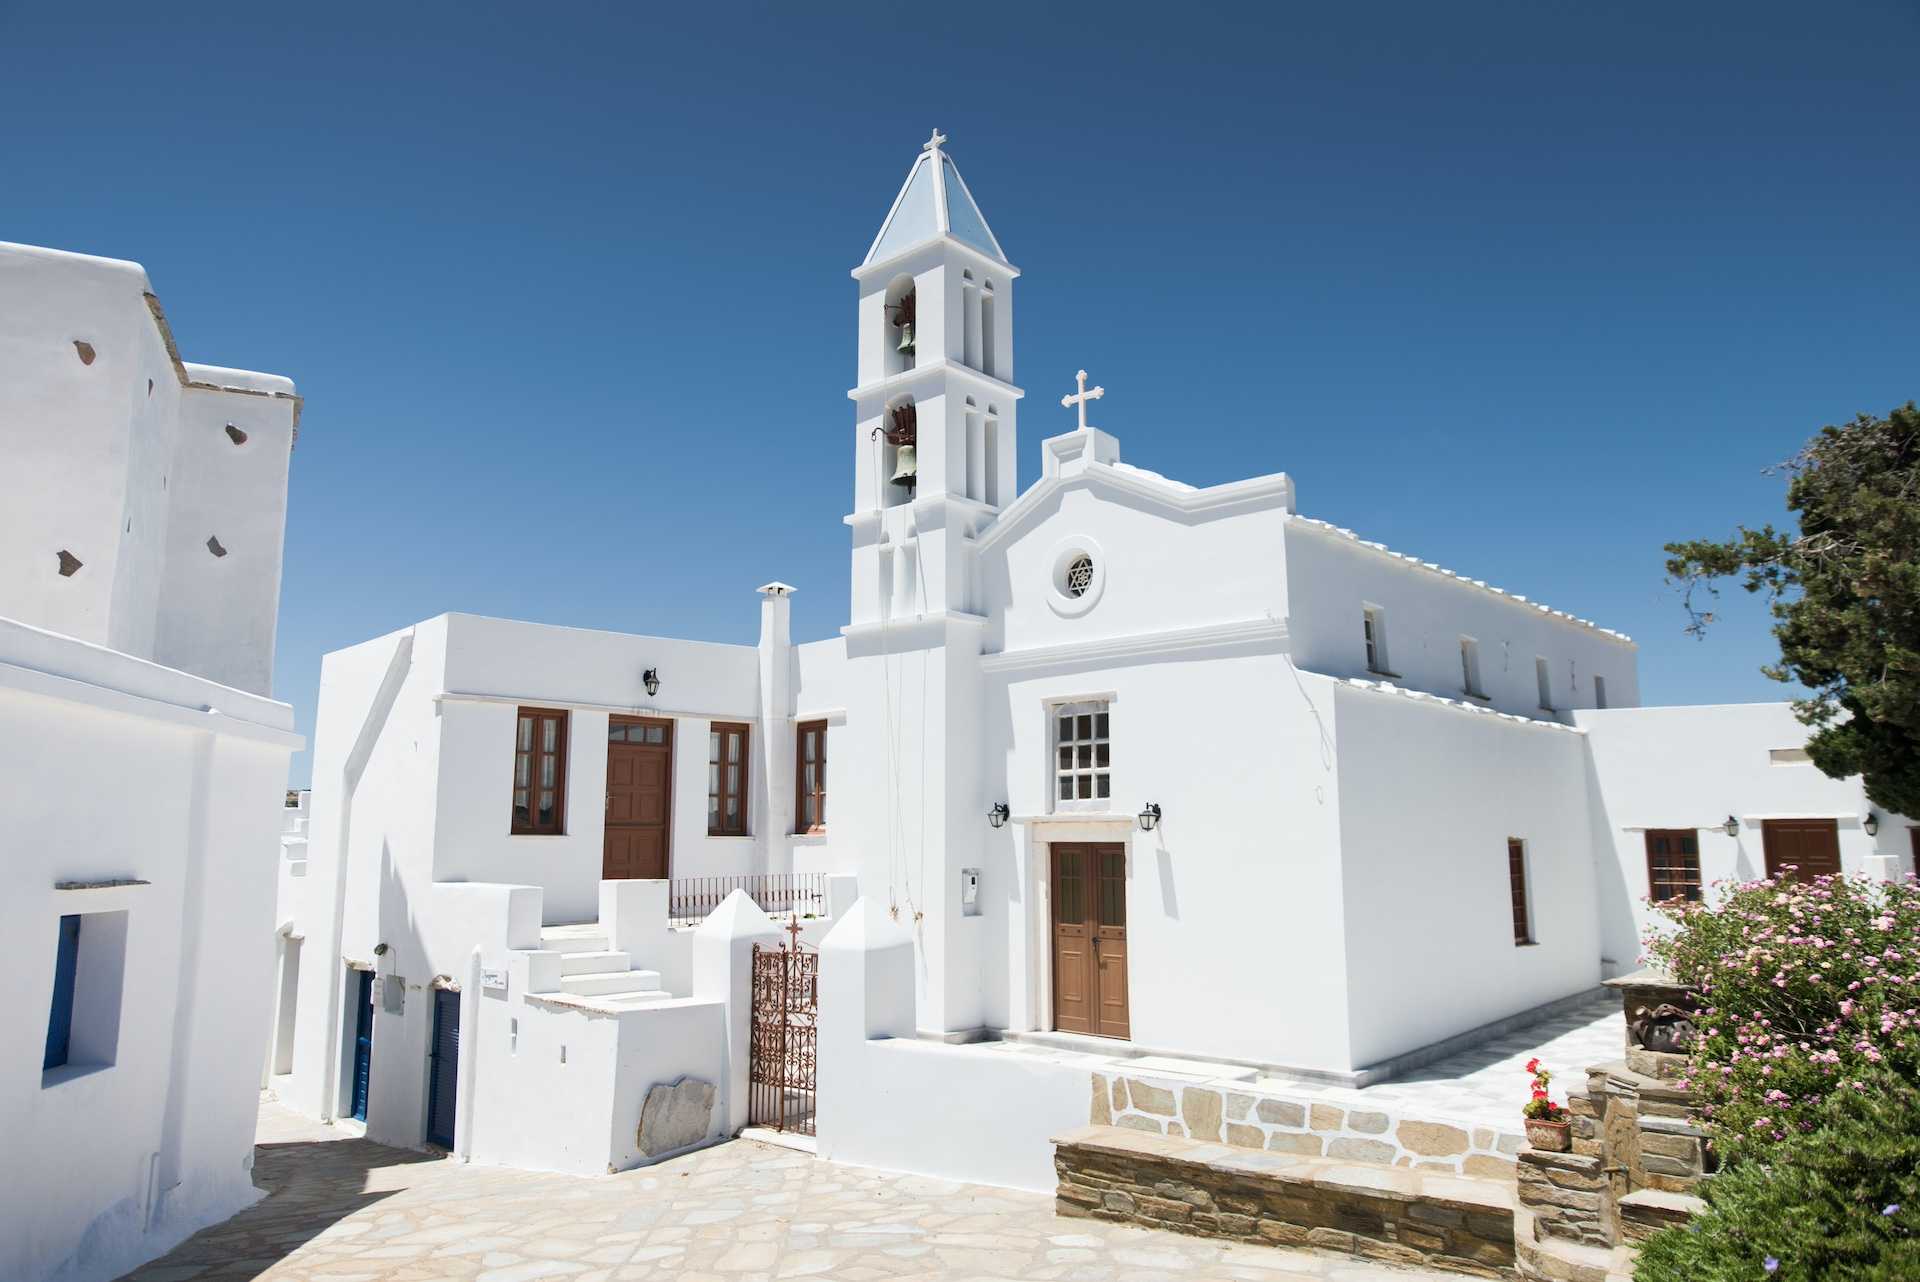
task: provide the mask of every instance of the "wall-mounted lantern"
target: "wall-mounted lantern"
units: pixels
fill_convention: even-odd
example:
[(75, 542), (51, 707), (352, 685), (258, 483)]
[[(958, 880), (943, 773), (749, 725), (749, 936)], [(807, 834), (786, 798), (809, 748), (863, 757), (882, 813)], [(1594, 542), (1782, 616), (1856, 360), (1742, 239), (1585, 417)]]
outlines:
[(988, 812), (988, 822), (992, 828), (999, 829), (1003, 827), (1010, 816), (1009, 806), (1004, 802), (997, 802)]
[(1879, 830), (1880, 824), (1878, 816), (1870, 810), (1862, 822), (1862, 826), (1867, 835), (1871, 837), (1876, 836)]
[(1138, 816), (1139, 827), (1144, 831), (1151, 832), (1155, 830), (1162, 816), (1162, 811), (1160, 805), (1154, 802), (1148, 802)]
[(1727, 836), (1732, 837), (1737, 836), (1739, 828), (1738, 821), (1734, 815), (1729, 815), (1721, 829)]
[(643, 674), (643, 683), (649, 697), (657, 696), (660, 685), (660, 678), (657, 668), (649, 667)]

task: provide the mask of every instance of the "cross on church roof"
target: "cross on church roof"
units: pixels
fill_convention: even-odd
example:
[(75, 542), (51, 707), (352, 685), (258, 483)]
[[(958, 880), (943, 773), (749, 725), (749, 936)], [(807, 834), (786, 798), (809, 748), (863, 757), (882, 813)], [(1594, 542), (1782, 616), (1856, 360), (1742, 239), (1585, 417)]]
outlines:
[(923, 146), (923, 151), (937, 151), (940, 147), (947, 140), (947, 136), (940, 133), (936, 127), (932, 132), (930, 139)]
[(1099, 386), (1090, 389), (1086, 387), (1087, 372), (1084, 369), (1077, 371), (1076, 378), (1078, 393), (1063, 396), (1061, 400), (1062, 405), (1069, 408), (1078, 407), (1078, 430), (1084, 431), (1088, 429), (1086, 414), (1087, 402), (1104, 397), (1104, 388)]

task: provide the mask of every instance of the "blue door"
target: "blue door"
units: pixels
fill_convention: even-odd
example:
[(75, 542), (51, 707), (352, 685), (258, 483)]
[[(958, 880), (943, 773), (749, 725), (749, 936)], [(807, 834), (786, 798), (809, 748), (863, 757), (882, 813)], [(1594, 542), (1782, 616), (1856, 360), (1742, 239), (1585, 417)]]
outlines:
[(437, 988), (434, 992), (434, 1013), (429, 1065), (429, 1103), (427, 1133), (428, 1140), (450, 1150), (453, 1146), (460, 1017), (459, 993)]
[(364, 1122), (367, 1116), (373, 1025), (372, 971), (358, 970), (354, 972), (357, 986), (354, 1056), (352, 1086), (352, 1117)]

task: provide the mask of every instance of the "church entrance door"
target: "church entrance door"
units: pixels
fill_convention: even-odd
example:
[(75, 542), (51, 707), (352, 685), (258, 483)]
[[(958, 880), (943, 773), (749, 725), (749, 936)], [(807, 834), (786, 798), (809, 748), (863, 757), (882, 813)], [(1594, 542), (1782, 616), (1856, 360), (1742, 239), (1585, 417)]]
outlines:
[(671, 721), (613, 715), (609, 725), (603, 872), (604, 879), (666, 879), (669, 863), (673, 725)]
[(1127, 972), (1126, 849), (1121, 843), (1059, 843), (1051, 846), (1053, 923), (1052, 928), (1054, 1026), (1058, 1030), (1124, 1039), (1130, 1036)]

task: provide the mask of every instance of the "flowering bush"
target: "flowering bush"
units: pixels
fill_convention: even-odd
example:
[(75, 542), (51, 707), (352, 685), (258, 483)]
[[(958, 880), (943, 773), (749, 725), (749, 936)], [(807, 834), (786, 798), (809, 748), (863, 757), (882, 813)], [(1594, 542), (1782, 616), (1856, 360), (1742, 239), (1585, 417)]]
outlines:
[(1772, 1146), (1817, 1128), (1821, 1103), (1836, 1092), (1866, 1092), (1872, 1069), (1920, 1083), (1920, 882), (1886, 883), (1828, 875), (1808, 885), (1786, 879), (1716, 884), (1718, 903), (1671, 903), (1658, 906), (1674, 925), (1671, 931), (1656, 930), (1648, 941), (1648, 954), (1675, 978), (1698, 988), (1702, 1005), (1685, 1084), (1722, 1160), (1764, 1157)]
[(1548, 1089), (1552, 1074), (1541, 1065), (1540, 1060), (1536, 1057), (1529, 1060), (1524, 1070), (1532, 1075), (1531, 1098), (1523, 1107), (1523, 1115), (1526, 1119), (1553, 1122), (1565, 1121), (1567, 1115), (1565, 1107), (1553, 1101), (1550, 1097)]

